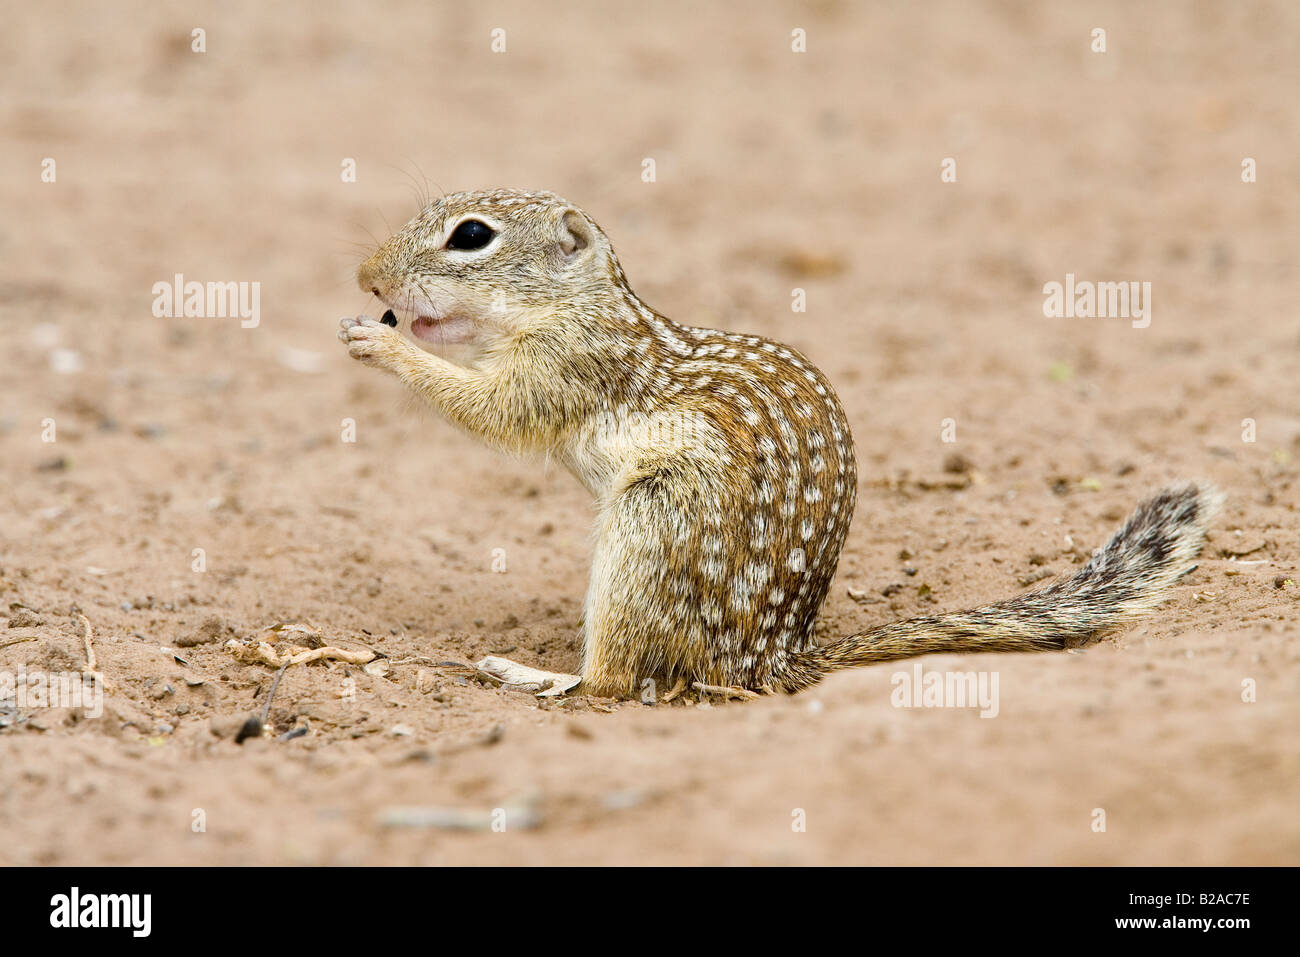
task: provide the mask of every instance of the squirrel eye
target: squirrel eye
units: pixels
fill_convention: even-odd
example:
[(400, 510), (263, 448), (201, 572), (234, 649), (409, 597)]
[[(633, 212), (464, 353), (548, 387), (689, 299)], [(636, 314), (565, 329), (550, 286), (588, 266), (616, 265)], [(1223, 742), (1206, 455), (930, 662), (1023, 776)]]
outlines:
[(481, 221), (471, 219), (463, 222), (458, 225), (448, 240), (445, 248), (457, 250), (470, 250), (482, 248), (494, 237), (495, 233), (491, 228)]

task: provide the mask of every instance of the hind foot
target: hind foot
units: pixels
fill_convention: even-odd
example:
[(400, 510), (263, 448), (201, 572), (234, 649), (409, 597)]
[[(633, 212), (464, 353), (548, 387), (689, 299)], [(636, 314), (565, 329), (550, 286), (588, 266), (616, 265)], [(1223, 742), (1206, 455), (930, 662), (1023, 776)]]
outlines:
[(580, 683), (581, 677), (577, 675), (549, 672), (523, 665), (501, 657), (487, 656), (475, 665), (476, 670), (498, 681), (512, 690), (528, 691), (540, 696), (558, 696), (570, 691)]

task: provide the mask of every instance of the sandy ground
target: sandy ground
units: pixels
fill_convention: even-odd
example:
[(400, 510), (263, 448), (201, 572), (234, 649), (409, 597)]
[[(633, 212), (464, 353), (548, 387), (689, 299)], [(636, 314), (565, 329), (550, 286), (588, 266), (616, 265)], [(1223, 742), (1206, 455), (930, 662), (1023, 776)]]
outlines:
[[(1300, 863), (1297, 629), (1300, 138), (1295, 4), (748, 4), (733, 14), (686, 3), (614, 10), (603, 4), (200, 4), (183, 13), (144, 3), (4, 6), (0, 81), (0, 671), (82, 669), (84, 613), (109, 687), (99, 717), (74, 708), (0, 707), (0, 863), (1081, 863)], [(892, 706), (894, 665), (843, 673), (801, 696), (731, 704), (548, 701), (471, 682), (435, 664), (501, 653), (549, 669), (574, 670), (592, 510), (577, 482), (552, 464), (500, 458), (423, 410), (393, 381), (352, 361), (334, 338), (338, 319), (368, 307), (351, 276), (366, 248), (417, 211), (422, 193), (500, 185), (553, 189), (586, 207), (611, 235), (635, 287), (677, 320), (774, 336), (807, 353), (836, 383), (856, 434), (861, 476), (856, 517), (819, 630), (828, 635), (1016, 593), (1042, 573), (1072, 570), (1144, 493), (1175, 477), (1206, 477), (1229, 496), (1202, 563), (1155, 617), (1082, 650), (1049, 656), (936, 656), (924, 668), (997, 674), (999, 714)], [(235, 661), (223, 642), (309, 621), (330, 644), (382, 653), (389, 669), (319, 664), (290, 667), (272, 701), (269, 733), (306, 735), (233, 742), (233, 730), (266, 700), (274, 669)], [(1066, 277), (1152, 283), (1151, 323), (1043, 316), (1043, 285)], [(260, 322), (153, 316), (154, 282), (260, 282)], [(1107, 29), (1107, 52), (1090, 52), (1092, 28)], [(807, 53), (790, 51), (793, 28), (807, 30)], [(940, 182), (944, 157), (956, 159), (957, 182)], [(206, 53), (191, 52), (192, 28), (206, 29)], [(1242, 183), (1243, 158), (1256, 160), (1258, 182)], [(494, 27), (506, 29), (506, 53), (491, 52)]]

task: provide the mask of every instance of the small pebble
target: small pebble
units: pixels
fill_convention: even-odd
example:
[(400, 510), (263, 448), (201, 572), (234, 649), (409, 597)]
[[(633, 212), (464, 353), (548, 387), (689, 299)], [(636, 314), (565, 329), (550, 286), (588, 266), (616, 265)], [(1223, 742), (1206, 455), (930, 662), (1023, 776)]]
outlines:
[(234, 738), (235, 744), (240, 744), (245, 740), (252, 738), (258, 738), (262, 735), (263, 727), (262, 723), (259, 717), (255, 716), (249, 716), (244, 722)]

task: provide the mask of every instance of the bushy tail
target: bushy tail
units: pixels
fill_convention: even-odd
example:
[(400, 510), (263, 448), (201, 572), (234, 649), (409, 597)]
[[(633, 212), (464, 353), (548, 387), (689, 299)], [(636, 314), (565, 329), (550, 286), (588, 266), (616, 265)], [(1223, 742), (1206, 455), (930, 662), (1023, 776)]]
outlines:
[(968, 611), (908, 619), (842, 638), (793, 657), (785, 685), (790, 692), (813, 683), (829, 671), (876, 662), (942, 652), (1010, 652), (1062, 649), (1069, 640), (1089, 638), (1134, 618), (1159, 603), (1166, 588), (1190, 570), (1223, 497), (1209, 485), (1189, 484), (1165, 488), (1140, 504), (1117, 533), (1077, 573), (1040, 590)]

